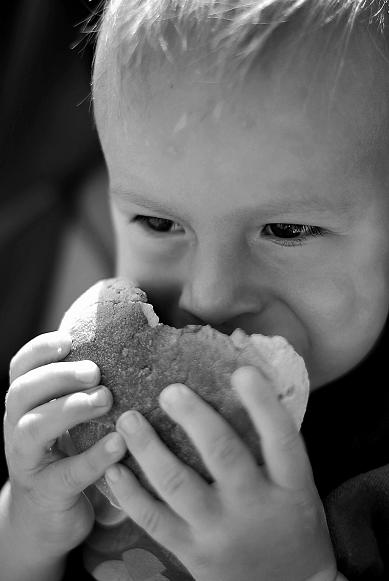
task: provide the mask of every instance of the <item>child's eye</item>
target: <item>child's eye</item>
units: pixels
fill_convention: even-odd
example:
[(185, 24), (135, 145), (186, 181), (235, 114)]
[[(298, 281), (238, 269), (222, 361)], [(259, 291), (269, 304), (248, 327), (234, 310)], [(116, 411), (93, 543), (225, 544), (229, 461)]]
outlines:
[(325, 230), (319, 227), (301, 224), (275, 223), (267, 224), (262, 231), (265, 236), (273, 238), (277, 243), (286, 246), (293, 246), (300, 245), (311, 237), (323, 236), (325, 234)]
[(182, 227), (177, 223), (167, 219), (156, 217), (150, 216), (138, 215), (132, 220), (135, 222), (140, 223), (142, 227), (153, 232), (162, 234), (167, 233), (169, 234), (184, 231)]

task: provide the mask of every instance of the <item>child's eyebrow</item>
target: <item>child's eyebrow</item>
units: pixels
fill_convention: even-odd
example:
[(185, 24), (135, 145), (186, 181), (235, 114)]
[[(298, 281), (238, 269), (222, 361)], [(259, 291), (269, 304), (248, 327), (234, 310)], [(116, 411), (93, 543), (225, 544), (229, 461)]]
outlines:
[(178, 208), (170, 207), (164, 202), (159, 202), (158, 200), (152, 199), (129, 190), (124, 190), (116, 188), (111, 188), (110, 192), (110, 196), (117, 197), (124, 202), (129, 202), (137, 205), (142, 206), (153, 211), (161, 213), (172, 213), (170, 214), (180, 213), (180, 210)]
[[(259, 202), (256, 208), (254, 203), (246, 208), (234, 210), (234, 216), (240, 213), (243, 215), (252, 214), (257, 209), (264, 217), (281, 213), (286, 215), (301, 212), (309, 213), (313, 215), (333, 217), (350, 216), (356, 208), (355, 201), (348, 199), (342, 196), (340, 200), (324, 199), (317, 197), (308, 197), (303, 195), (294, 199), (276, 199)], [(123, 204), (130, 203), (144, 207), (151, 211), (164, 214), (169, 214), (182, 217), (181, 218), (189, 221), (189, 218), (181, 208), (169, 206), (167, 203), (149, 197), (130, 190), (125, 190), (120, 187), (114, 187), (110, 189), (110, 195), (119, 199)]]

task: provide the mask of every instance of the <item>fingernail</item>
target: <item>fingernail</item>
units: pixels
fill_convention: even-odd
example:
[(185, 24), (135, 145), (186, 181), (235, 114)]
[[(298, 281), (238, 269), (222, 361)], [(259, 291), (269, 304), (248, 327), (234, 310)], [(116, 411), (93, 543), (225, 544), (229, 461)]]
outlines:
[(141, 426), (142, 422), (142, 417), (139, 413), (134, 410), (126, 412), (118, 419), (117, 425), (117, 429), (127, 434), (132, 434), (136, 432)]
[(166, 404), (171, 405), (178, 403), (189, 396), (191, 392), (189, 388), (183, 384), (172, 384), (168, 386), (161, 392), (160, 397), (161, 402)]
[(105, 406), (109, 403), (111, 399), (111, 395), (108, 389), (103, 386), (99, 386), (97, 387), (86, 391), (89, 397), (90, 402), (95, 406)]
[(58, 347), (57, 348), (57, 354), (58, 358), (62, 358), (63, 357), (68, 353), (69, 349), (65, 349), (67, 348), (64, 346), (60, 346)]
[(58, 357), (62, 357), (68, 354), (71, 348), (72, 344), (72, 339), (70, 335), (64, 333), (58, 336), (57, 335), (57, 339), (56, 344)]
[(92, 382), (97, 380), (98, 374), (98, 369), (96, 365), (91, 361), (84, 361), (76, 362), (75, 375), (76, 379), (82, 383), (91, 384)]
[(117, 433), (112, 433), (107, 439), (105, 443), (105, 450), (110, 454), (116, 454), (120, 452), (124, 451), (125, 446), (122, 437)]
[(234, 387), (238, 385), (242, 385), (250, 384), (257, 381), (260, 379), (265, 377), (261, 370), (253, 366), (242, 366), (235, 370), (232, 375), (231, 379), (234, 385)]
[(112, 465), (106, 470), (105, 475), (106, 479), (112, 482), (116, 482), (120, 480), (121, 474), (121, 470), (119, 466), (117, 465)]

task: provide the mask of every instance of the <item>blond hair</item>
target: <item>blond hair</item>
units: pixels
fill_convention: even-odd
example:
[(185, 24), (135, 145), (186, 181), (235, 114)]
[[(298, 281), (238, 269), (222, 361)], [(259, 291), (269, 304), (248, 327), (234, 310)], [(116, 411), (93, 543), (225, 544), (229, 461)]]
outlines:
[(389, 15), (389, 0), (107, 0), (97, 29), (98, 35), (97, 59), (99, 66), (94, 68), (94, 81), (95, 85), (104, 75), (106, 85), (120, 97), (120, 82), (124, 71), (144, 71), (149, 63), (160, 63), (159, 59), (174, 60), (178, 53), (184, 55), (192, 49), (200, 47), (214, 65), (213, 74), (233, 68), (244, 76), (258, 55), (270, 54), (287, 40), (298, 44), (309, 34), (329, 26), (338, 31), (337, 40), (345, 47), (354, 28), (360, 26), (371, 34), (378, 49), (386, 57), (386, 32)]

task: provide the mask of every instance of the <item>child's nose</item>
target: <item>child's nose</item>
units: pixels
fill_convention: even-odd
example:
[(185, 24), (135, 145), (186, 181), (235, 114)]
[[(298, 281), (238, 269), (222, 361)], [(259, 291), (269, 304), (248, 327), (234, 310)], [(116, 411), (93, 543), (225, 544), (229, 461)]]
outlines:
[(179, 303), (179, 308), (185, 311), (191, 316), (215, 327), (227, 324), (231, 320), (250, 313), (257, 313), (261, 308), (260, 294), (251, 282), (251, 277), (245, 272), (246, 268), (244, 261), (235, 259), (225, 251), (217, 254), (207, 253), (191, 262), (190, 269), (182, 285)]

